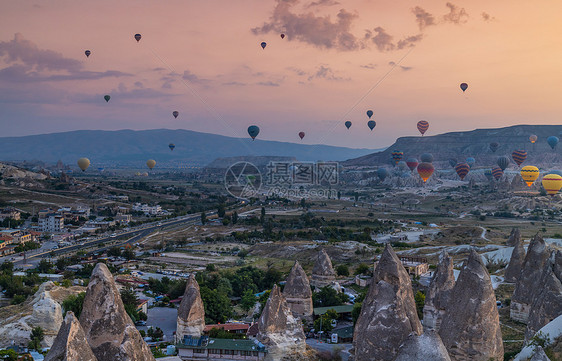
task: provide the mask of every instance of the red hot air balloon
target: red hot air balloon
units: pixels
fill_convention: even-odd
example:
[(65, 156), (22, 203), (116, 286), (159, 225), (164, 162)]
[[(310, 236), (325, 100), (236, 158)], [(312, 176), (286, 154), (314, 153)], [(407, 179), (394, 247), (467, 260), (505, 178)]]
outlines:
[(406, 163), (409, 169), (412, 171), (417, 167), (419, 163), (418, 162), (416, 158), (410, 158), (406, 160)]
[(465, 180), (464, 179), (468, 173), (469, 173), (470, 169), (469, 165), (466, 163), (460, 163), (455, 166), (455, 169), (457, 173), (461, 180)]
[(302, 132), (302, 131), (298, 133), (299, 136), (301, 140), (304, 138), (305, 134), (305, 132)]
[(516, 164), (519, 166), (524, 162), (527, 156), (527, 152), (523, 150), (516, 150), (512, 152), (512, 157)]
[(417, 167), (418, 172), (424, 183), (429, 179), (434, 172), (434, 166), (430, 163), (421, 162)]
[(465, 92), (468, 87), (468, 84), (466, 83), (462, 83), (461, 82), (460, 87), (463, 92)]
[(499, 167), (494, 167), (492, 170), (492, 174), (493, 176), (496, 180), (497, 181), (504, 175), (503, 170)]
[(141, 34), (138, 34), (138, 33), (134, 35), (135, 40), (138, 42), (141, 40)]
[(422, 134), (422, 137), (426, 131), (427, 131), (429, 127), (429, 123), (427, 121), (423, 120), (422, 120), (417, 123), (417, 127), (418, 131)]

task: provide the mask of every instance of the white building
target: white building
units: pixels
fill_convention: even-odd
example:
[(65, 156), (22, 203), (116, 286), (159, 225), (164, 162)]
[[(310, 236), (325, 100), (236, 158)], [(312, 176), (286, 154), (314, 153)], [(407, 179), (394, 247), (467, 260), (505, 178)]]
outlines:
[(45, 217), (39, 219), (39, 225), (42, 232), (52, 232), (50, 233), (61, 232), (64, 228), (64, 217), (59, 215), (54, 214), (50, 214)]
[(133, 206), (133, 211), (137, 211), (142, 212), (146, 215), (157, 215), (162, 214), (162, 209), (160, 205), (150, 206), (146, 204), (135, 203)]

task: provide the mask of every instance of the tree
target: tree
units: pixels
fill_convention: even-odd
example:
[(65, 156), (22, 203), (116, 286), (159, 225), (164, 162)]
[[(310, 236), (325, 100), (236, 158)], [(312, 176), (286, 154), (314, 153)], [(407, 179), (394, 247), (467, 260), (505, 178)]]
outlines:
[(126, 312), (131, 318), (134, 322), (139, 319), (139, 315), (137, 309), (138, 298), (136, 294), (133, 290), (129, 288), (121, 289), (121, 298), (125, 307)]
[(329, 318), (326, 314), (324, 314), (320, 316), (322, 317), (317, 318), (314, 322), (314, 328), (318, 333), (319, 331), (330, 332), (333, 328), (332, 324), (333, 319)]
[(236, 224), (238, 221), (238, 214), (235, 210), (232, 215), (232, 224)]
[(29, 348), (38, 351), (42, 350), (41, 349), (41, 342), (43, 341), (44, 337), (44, 332), (42, 328), (38, 326), (38, 327), (33, 328), (30, 335), (30, 341), (28, 345)]
[(421, 291), (417, 291), (414, 297), (417, 311), (419, 319), (422, 320), (423, 318), (423, 310), (425, 302), (425, 294)]
[(218, 217), (222, 218), (223, 217), (225, 216), (225, 205), (226, 204), (222, 203), (218, 205), (217, 213)]
[(324, 286), (326, 287), (321, 288), (319, 292), (315, 292), (312, 297), (314, 307), (325, 307), (342, 305), (349, 300), (348, 296), (344, 293), (336, 291), (333, 287), (329, 286)]
[(226, 294), (218, 292), (216, 289), (211, 289), (205, 286), (200, 288), (201, 297), (204, 305), (206, 324), (212, 324), (223, 323), (227, 321), (232, 315), (232, 309), (230, 300)]
[(37, 267), (39, 272), (42, 273), (49, 273), (53, 265), (46, 259), (43, 258), (39, 263), (38, 267)]
[(108, 255), (110, 256), (117, 257), (121, 256), (121, 251), (119, 247), (113, 247), (108, 250)]
[(354, 273), (355, 275), (359, 275), (363, 274), (363, 275), (367, 274), (370, 270), (370, 267), (367, 265), (363, 263), (356, 268), (356, 269)]
[(85, 292), (81, 292), (81, 293), (75, 295), (71, 295), (69, 296), (63, 301), (62, 306), (65, 312), (72, 311), (77, 318), (79, 318), (81, 314), (84, 300), (85, 296)]
[(354, 324), (356, 323), (359, 316), (360, 316), (362, 305), (362, 303), (355, 303), (352, 309), (351, 316), (352, 314), (352, 319)]
[(247, 289), (244, 293), (241, 299), (240, 304), (241, 308), (246, 312), (253, 308), (256, 302), (256, 297), (254, 293), (251, 290)]
[(5, 275), (12, 276), (13, 274), (14, 265), (13, 262), (7, 261), (6, 261), (1, 264), (0, 265), (0, 273), (4, 274)]
[(349, 276), (350, 273), (349, 270), (348, 266), (343, 264), (338, 266), (337, 265), (336, 271), (339, 276)]
[(201, 224), (204, 225), (207, 223), (207, 220), (205, 212), (202, 212), (201, 215)]
[(0, 350), (0, 359), (4, 361), (15, 361), (18, 359), (18, 355), (17, 354), (14, 350), (10, 349), (6, 350)]

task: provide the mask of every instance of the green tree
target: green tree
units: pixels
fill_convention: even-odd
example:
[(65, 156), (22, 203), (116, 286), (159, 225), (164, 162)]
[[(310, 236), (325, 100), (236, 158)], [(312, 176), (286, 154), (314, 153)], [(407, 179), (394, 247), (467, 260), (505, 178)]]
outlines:
[(205, 212), (202, 212), (201, 215), (201, 224), (204, 225), (207, 223), (207, 220)]
[(349, 267), (346, 265), (341, 264), (343, 265), (339, 265), (336, 267), (336, 271), (339, 276), (349, 276), (350, 272), (349, 271)]
[(218, 217), (222, 218), (223, 217), (225, 216), (225, 205), (226, 204), (222, 203), (218, 205), (217, 213)]
[(333, 320), (333, 319), (329, 318), (326, 314), (323, 314), (314, 321), (314, 328), (316, 332), (320, 331), (329, 332), (334, 328), (331, 324)]
[(30, 336), (30, 341), (28, 345), (29, 348), (38, 351), (42, 350), (41, 349), (41, 342), (43, 341), (44, 337), (44, 332), (42, 328), (40, 327), (36, 327), (32, 329)]
[(232, 215), (232, 223), (235, 224), (238, 222), (238, 214), (235, 210)]
[(40, 273), (49, 273), (51, 270), (53, 265), (47, 259), (43, 258), (42, 258), (37, 268)]
[(423, 318), (423, 310), (425, 302), (425, 294), (421, 291), (417, 291), (414, 297), (417, 311), (419, 319), (422, 320)]
[(329, 286), (325, 286), (318, 291), (320, 292), (316, 292), (312, 294), (313, 303), (314, 307), (323, 307), (336, 306), (341, 305), (349, 301), (349, 297), (344, 293), (336, 291), (333, 287)]
[(355, 275), (359, 275), (364, 274), (362, 275), (368, 274), (369, 270), (370, 272), (370, 267), (367, 265), (363, 263), (361, 264), (359, 264), (359, 265), (356, 269), (354, 273)]
[(134, 322), (139, 319), (139, 315), (137, 309), (138, 299), (136, 293), (132, 289), (128, 288), (121, 289), (121, 298), (125, 307), (125, 310)]
[(201, 297), (204, 305), (206, 324), (212, 324), (223, 323), (227, 321), (232, 315), (232, 309), (230, 300), (227, 295), (223, 293), (219, 293), (216, 289), (211, 289), (205, 286), (200, 288)]
[(253, 308), (256, 302), (256, 297), (254, 293), (251, 290), (247, 289), (244, 293), (241, 299), (240, 304), (241, 308), (246, 312)]
[(4, 361), (17, 361), (18, 357), (17, 353), (13, 350), (11, 349), (7, 349), (9, 350), (0, 350), (0, 359)]
[(359, 318), (361, 311), (362, 303), (355, 303), (352, 309), (351, 316), (352, 314), (352, 319), (354, 324), (356, 323), (358, 318)]
[(63, 301), (62, 306), (65, 312), (72, 311), (77, 318), (79, 318), (81, 314), (83, 306), (83, 304), (85, 296), (85, 292), (81, 292), (81, 293), (73, 295), (70, 295)]
[(6, 261), (1, 264), (0, 265), (0, 273), (4, 274), (5, 275), (12, 276), (13, 274), (14, 265), (13, 262), (7, 261)]

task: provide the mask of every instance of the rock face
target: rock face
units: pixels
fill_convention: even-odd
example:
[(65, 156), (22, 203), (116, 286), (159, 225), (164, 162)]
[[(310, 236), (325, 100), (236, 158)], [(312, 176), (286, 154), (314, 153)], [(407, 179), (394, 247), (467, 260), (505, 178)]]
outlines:
[(312, 321), (313, 308), (312, 293), (309, 281), (307, 276), (303, 269), (297, 261), (294, 265), (287, 279), (283, 292), (286, 301), (294, 316), (308, 321)]
[(503, 345), (496, 299), (489, 274), (480, 257), (473, 249), (456, 282), (451, 294), (451, 298), (442, 321), (439, 333), (452, 360), (465, 361), (465, 360), (478, 361), (503, 360)]
[(178, 310), (176, 335), (176, 339), (179, 341), (188, 335), (199, 337), (202, 333), (205, 326), (205, 313), (203, 303), (200, 294), (200, 289), (194, 275), (192, 273), (188, 279), (185, 291)]
[(537, 234), (531, 241), (522, 267), (521, 272), (516, 284), (510, 307), (510, 317), (520, 322), (527, 323), (531, 305), (536, 294), (540, 292), (538, 280), (540, 279), (546, 262), (549, 256), (546, 245), (542, 237)]
[(268, 354), (267, 358), (270, 360), (280, 360), (287, 356), (290, 360), (291, 355), (304, 353), (306, 348), (305, 337), (301, 321), (293, 316), (279, 288), (275, 285), (259, 319), (257, 339), (268, 347)]
[(454, 287), (455, 281), (453, 269), (453, 259), (449, 256), (447, 252), (443, 251), (440, 255), (439, 263), (437, 269), (433, 275), (429, 288), (426, 295), (424, 308), (423, 311), (423, 324), (425, 328), (438, 331), (447, 305), (449, 301), (451, 291)]
[(434, 331), (425, 331), (420, 337), (413, 334), (409, 336), (399, 350), (397, 356), (393, 361), (451, 361), (447, 351), (439, 335)]
[(532, 337), (544, 326), (557, 317), (562, 314), (562, 251), (552, 252), (551, 256), (546, 263), (540, 281), (538, 282), (540, 291), (536, 296), (531, 306), (525, 335), (526, 341)]
[(97, 361), (97, 360), (87, 341), (83, 330), (78, 320), (72, 311), (68, 311), (51, 349), (45, 357), (45, 361)]
[(88, 342), (98, 361), (155, 361), (149, 348), (142, 338), (125, 310), (120, 295), (113, 278), (106, 265), (99, 262), (94, 269), (89, 283), (83, 305), (83, 310), (80, 318), (80, 322)]
[(504, 277), (505, 282), (515, 283), (519, 277), (524, 262), (525, 256), (525, 250), (521, 241), (520, 236), (519, 230), (517, 228), (513, 229), (509, 238), (507, 244), (514, 247), (508, 267), (506, 269)]
[(410, 277), (390, 245), (387, 244), (375, 270), (368, 293), (362, 305), (361, 312), (355, 327), (355, 337), (353, 341), (353, 350), (356, 361), (378, 360), (383, 361), (394, 359), (400, 346), (411, 334), (421, 335), (423, 330), (417, 314)]
[(550, 361), (550, 360), (544, 351), (541, 346), (537, 346), (537, 347), (533, 355), (530, 359), (529, 361)]
[(332, 285), (336, 283), (335, 272), (332, 266), (332, 263), (330, 258), (323, 248), (318, 254), (317, 259), (313, 267), (310, 283), (313, 287), (320, 288), (327, 286)]

